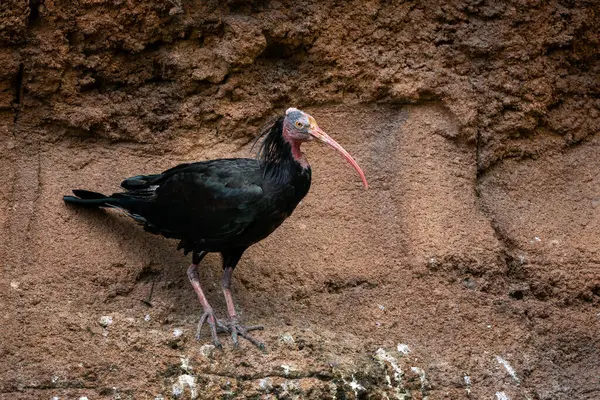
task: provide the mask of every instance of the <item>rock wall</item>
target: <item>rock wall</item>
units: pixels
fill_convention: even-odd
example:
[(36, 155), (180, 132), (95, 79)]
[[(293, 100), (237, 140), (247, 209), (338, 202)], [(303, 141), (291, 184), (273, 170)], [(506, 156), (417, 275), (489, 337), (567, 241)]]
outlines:
[[(600, 12), (596, 1), (507, 1), (308, 2), (161, 0), (146, 1), (100, 0), (4, 0), (0, 6), (0, 178), (1, 271), (0, 398), (267, 398), (590, 399), (599, 397), (600, 213), (600, 49)], [(112, 192), (124, 176), (161, 171), (184, 161), (251, 155), (251, 145), (262, 123), (292, 105), (306, 110), (359, 161), (372, 186), (366, 192), (348, 165), (322, 147), (304, 146), (314, 171), (312, 190), (291, 218), (273, 235), (247, 251), (233, 277), (236, 302), (245, 322), (265, 324), (266, 354), (242, 342), (242, 349), (213, 350), (206, 337), (198, 343), (193, 338), (200, 307), (184, 273), (189, 260), (175, 250), (175, 242), (148, 234), (122, 215), (65, 208), (60, 197), (76, 187)], [(208, 256), (201, 277), (214, 308), (224, 314), (218, 256)]]

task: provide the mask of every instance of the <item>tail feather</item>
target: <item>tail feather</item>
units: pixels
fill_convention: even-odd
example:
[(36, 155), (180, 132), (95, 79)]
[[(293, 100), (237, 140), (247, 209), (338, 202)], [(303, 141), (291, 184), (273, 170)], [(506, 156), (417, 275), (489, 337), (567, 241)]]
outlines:
[(84, 190), (73, 190), (73, 194), (76, 196), (64, 196), (63, 199), (66, 203), (76, 204), (76, 205), (88, 207), (105, 207), (118, 206), (119, 204), (118, 199), (112, 198), (104, 195), (100, 193)]
[(86, 190), (78, 189), (72, 190), (74, 195), (81, 199), (91, 200), (94, 199), (105, 199), (109, 197), (100, 193)]
[(129, 178), (121, 182), (121, 187), (122, 187), (128, 190), (138, 190), (148, 188), (152, 183), (152, 182), (156, 180), (162, 176), (161, 174), (157, 174), (153, 175), (140, 175)]

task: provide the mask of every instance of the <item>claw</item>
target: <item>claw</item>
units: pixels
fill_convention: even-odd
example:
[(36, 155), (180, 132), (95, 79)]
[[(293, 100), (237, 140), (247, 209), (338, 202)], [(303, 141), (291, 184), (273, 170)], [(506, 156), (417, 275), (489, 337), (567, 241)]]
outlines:
[[(218, 350), (222, 350), (222, 345), (219, 340), (217, 334), (217, 326), (218, 321), (215, 316), (213, 310), (206, 310), (202, 314), (198, 324), (196, 335), (196, 340), (200, 340), (201, 335), (201, 330), (205, 322), (209, 325), (210, 330), (213, 343)], [(218, 327), (222, 329), (221, 325)]]
[(197, 339), (195, 340), (200, 340), (200, 335), (202, 327), (204, 324), (209, 314), (210, 313), (204, 312), (201, 316), (201, 317), (198, 323), (195, 338)]
[(249, 326), (245, 327), (246, 332), (247, 331), (260, 330), (264, 330), (264, 327), (261, 325), (255, 325), (253, 326)]
[(264, 343), (261, 342), (253, 337), (247, 333), (247, 330), (240, 332), (240, 335), (246, 339), (259, 348), (259, 349), (264, 351), (265, 347)]
[(235, 347), (239, 347), (238, 334), (237, 329), (234, 327), (232, 327), (231, 334), (232, 340)]
[(217, 320), (217, 333), (229, 333), (229, 330), (227, 326), (223, 321), (219, 320)]
[(245, 326), (241, 325), (237, 318), (233, 318), (226, 322), (216, 318), (212, 309), (210, 309), (203, 312), (198, 323), (196, 335), (196, 340), (200, 340), (201, 334), (200, 336), (201, 330), (205, 323), (209, 326), (210, 331), (213, 344), (221, 351), (223, 347), (218, 338), (218, 333), (228, 333), (231, 335), (232, 341), (235, 347), (239, 347), (239, 336), (244, 338), (263, 351), (265, 350), (265, 345), (260, 341), (251, 336), (248, 332), (255, 330), (264, 330), (263, 326), (259, 325)]
[(235, 347), (239, 347), (239, 336), (244, 338), (256, 346), (261, 350), (264, 351), (265, 345), (260, 341), (256, 339), (247, 332), (254, 330), (264, 330), (263, 326), (258, 325), (250, 326), (242, 326), (237, 318), (232, 318), (226, 323), (219, 321), (219, 328), (225, 328), (231, 335), (233, 343)]

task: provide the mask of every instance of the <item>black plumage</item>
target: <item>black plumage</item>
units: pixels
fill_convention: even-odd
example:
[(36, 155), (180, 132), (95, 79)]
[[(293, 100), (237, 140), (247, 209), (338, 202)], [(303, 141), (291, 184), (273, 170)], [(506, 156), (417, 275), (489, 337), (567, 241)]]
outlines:
[[(204, 313), (199, 326), (205, 321), (209, 323), (214, 343), (221, 346), (216, 336), (216, 327), (231, 332), (236, 345), (238, 333), (258, 345), (263, 346), (246, 332), (259, 327), (244, 327), (239, 325), (229, 290), (231, 273), (245, 250), (251, 245), (267, 237), (291, 214), (310, 188), (311, 170), (299, 148), (300, 143), (316, 138), (340, 150), (358, 168), (353, 159), (336, 143), (317, 127), (312, 117), (296, 109), (289, 109), (285, 116), (276, 120), (265, 129), (265, 137), (257, 159), (237, 158), (212, 160), (178, 165), (159, 174), (135, 176), (124, 180), (120, 185), (125, 191), (106, 196), (99, 193), (83, 190), (73, 190), (74, 196), (64, 196), (65, 202), (88, 207), (109, 207), (122, 209), (149, 232), (180, 240), (179, 247), (187, 253), (192, 251), (194, 255), (188, 274), (204, 308)], [(206, 252), (218, 252), (222, 254), (224, 270), (223, 289), (227, 300), (230, 319), (228, 324), (216, 319), (200, 288), (195, 268)], [(365, 183), (364, 174), (358, 169)]]
[(123, 209), (137, 221), (143, 224), (146, 231), (181, 240), (178, 248), (183, 248), (186, 254), (190, 251), (224, 252), (245, 248), (263, 239), (271, 233), (292, 213), (299, 202), (308, 192), (311, 180), (311, 167), (304, 169), (293, 160), (290, 145), (283, 140), (281, 133), (283, 118), (279, 118), (270, 128), (264, 141), (258, 159), (235, 158), (231, 159), (220, 159), (179, 165), (160, 174), (135, 176), (124, 180), (121, 185), (126, 191), (107, 196), (97, 193), (81, 190), (72, 191), (78, 197), (64, 196), (66, 202), (89, 206), (112, 207)]

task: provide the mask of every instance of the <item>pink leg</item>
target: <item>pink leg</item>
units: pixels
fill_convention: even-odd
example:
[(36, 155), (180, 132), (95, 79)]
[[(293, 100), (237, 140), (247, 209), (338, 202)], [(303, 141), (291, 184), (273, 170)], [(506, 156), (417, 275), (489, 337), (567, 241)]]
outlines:
[(229, 267), (224, 269), (222, 280), (222, 288), (223, 292), (226, 302), (227, 306), (228, 314), (230, 318), (237, 318), (237, 316), (232, 296), (231, 289), (231, 280), (233, 269)]
[(237, 315), (234, 304), (231, 291), (231, 279), (233, 271), (233, 267), (225, 267), (222, 279), (222, 289), (226, 301), (229, 318), (229, 322), (226, 324), (219, 324), (220, 326), (224, 325), (231, 334), (235, 347), (239, 346), (238, 338), (238, 334), (248, 340), (261, 349), (264, 350), (264, 344), (248, 334), (249, 331), (256, 330), (262, 330), (263, 326), (242, 326)]
[[(217, 336), (216, 324), (217, 320), (212, 309), (205, 296), (199, 282), (198, 268), (198, 264), (192, 263), (187, 270), (188, 277), (191, 283), (193, 288), (197, 295), (203, 308), (203, 313), (199, 321), (196, 335), (196, 339), (200, 339), (200, 331), (205, 321), (209, 325), (213, 342), (217, 348), (222, 349), (222, 346)], [(202, 253), (200, 260), (204, 255)]]

